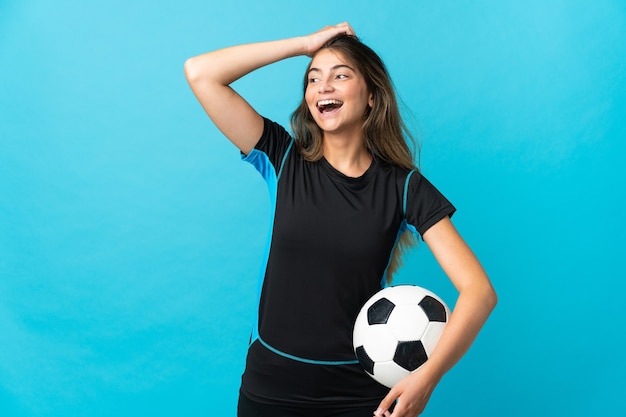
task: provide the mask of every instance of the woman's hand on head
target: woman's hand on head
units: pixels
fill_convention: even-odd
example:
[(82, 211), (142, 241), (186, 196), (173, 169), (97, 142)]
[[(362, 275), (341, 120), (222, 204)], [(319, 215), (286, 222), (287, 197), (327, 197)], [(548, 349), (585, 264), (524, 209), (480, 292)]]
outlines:
[(355, 32), (347, 22), (343, 22), (336, 25), (327, 26), (309, 35), (305, 36), (307, 43), (307, 50), (306, 55), (311, 56), (317, 52), (326, 42), (335, 37), (344, 34), (355, 36)]

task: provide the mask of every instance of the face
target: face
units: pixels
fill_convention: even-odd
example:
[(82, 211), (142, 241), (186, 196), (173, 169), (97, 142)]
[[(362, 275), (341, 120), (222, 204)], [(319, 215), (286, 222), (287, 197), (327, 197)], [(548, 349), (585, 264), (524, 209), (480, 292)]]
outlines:
[(311, 63), (308, 73), (305, 100), (314, 120), (324, 133), (331, 133), (336, 134), (345, 133), (349, 134), (361, 132), (367, 108), (373, 106), (373, 99), (366, 86), (365, 80), (355, 67), (345, 59), (339, 52), (328, 49), (324, 49), (316, 54)]

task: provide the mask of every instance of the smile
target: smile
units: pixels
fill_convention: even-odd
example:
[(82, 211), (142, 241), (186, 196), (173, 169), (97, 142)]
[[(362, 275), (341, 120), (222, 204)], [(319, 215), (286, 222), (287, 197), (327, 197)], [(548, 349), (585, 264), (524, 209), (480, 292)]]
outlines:
[(317, 102), (316, 106), (321, 113), (322, 113), (334, 110), (339, 108), (343, 105), (343, 101), (338, 100), (334, 99), (324, 99), (326, 100), (321, 100)]

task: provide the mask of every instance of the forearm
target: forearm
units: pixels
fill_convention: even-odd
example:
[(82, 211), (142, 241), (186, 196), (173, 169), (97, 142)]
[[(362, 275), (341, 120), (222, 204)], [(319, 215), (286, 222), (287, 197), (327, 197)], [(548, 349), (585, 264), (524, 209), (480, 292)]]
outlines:
[(301, 55), (311, 55), (330, 39), (342, 33), (354, 34), (348, 23), (344, 23), (327, 27), (312, 34), (280, 40), (239, 45), (210, 52), (187, 59), (184, 66), (186, 77), (193, 92), (207, 114), (219, 129), (238, 149), (247, 154), (253, 149), (261, 136), (264, 125), (263, 119), (247, 101), (231, 88), (230, 84), (249, 73), (259, 68), (290, 57)]
[(482, 281), (463, 289), (460, 293), (453, 312), (444, 331), (434, 351), (425, 364), (423, 374), (428, 374), (432, 380), (437, 381), (458, 362), (470, 347), (496, 304), (497, 298), (493, 288), (487, 282)]
[[(429, 359), (416, 371), (408, 376), (393, 387), (375, 412), (374, 416), (397, 417), (413, 416), (421, 414), (433, 391), (445, 373), (456, 364), (471, 345), (496, 303), (496, 295), (486, 276), (477, 263), (475, 273), (469, 272), (469, 280), (474, 282), (469, 285), (465, 285), (460, 289), (457, 303), (442, 335)], [(387, 411), (396, 399), (397, 403), (393, 414)]]
[(427, 371), (436, 379), (441, 378), (463, 355), (469, 348), (497, 302), (497, 296), (486, 273), (477, 258), (456, 230), (447, 217), (425, 232), (424, 239), (445, 273), (459, 292), (458, 298), (449, 321), (433, 353), (425, 365)]
[(261, 117), (247, 101), (233, 90), (230, 85), (234, 81), (259, 68), (280, 60), (305, 53), (306, 40), (301, 37), (297, 37), (281, 40), (247, 44), (230, 47), (210, 52), (188, 59), (184, 66), (185, 74), (190, 86), (206, 113), (225, 136), (239, 149), (246, 154), (250, 152), (256, 144), (263, 130), (263, 121)]
[(305, 37), (295, 37), (280, 40), (239, 45), (217, 50), (190, 58), (185, 62), (185, 73), (190, 83), (198, 82), (202, 80), (223, 85), (228, 85), (247, 74), (259, 68), (290, 57), (307, 54), (307, 43)]

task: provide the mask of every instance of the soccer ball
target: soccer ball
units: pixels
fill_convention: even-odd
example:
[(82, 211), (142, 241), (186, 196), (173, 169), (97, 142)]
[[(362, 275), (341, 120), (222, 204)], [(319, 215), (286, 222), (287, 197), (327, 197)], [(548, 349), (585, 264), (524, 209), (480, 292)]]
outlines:
[(371, 297), (364, 305), (356, 318), (353, 335), (353, 344), (356, 356), (365, 371), (378, 382), (390, 388), (402, 379), (422, 366), (431, 354), (441, 335), (451, 312), (446, 304), (435, 294), (421, 287), (412, 285), (398, 285), (383, 289)]

